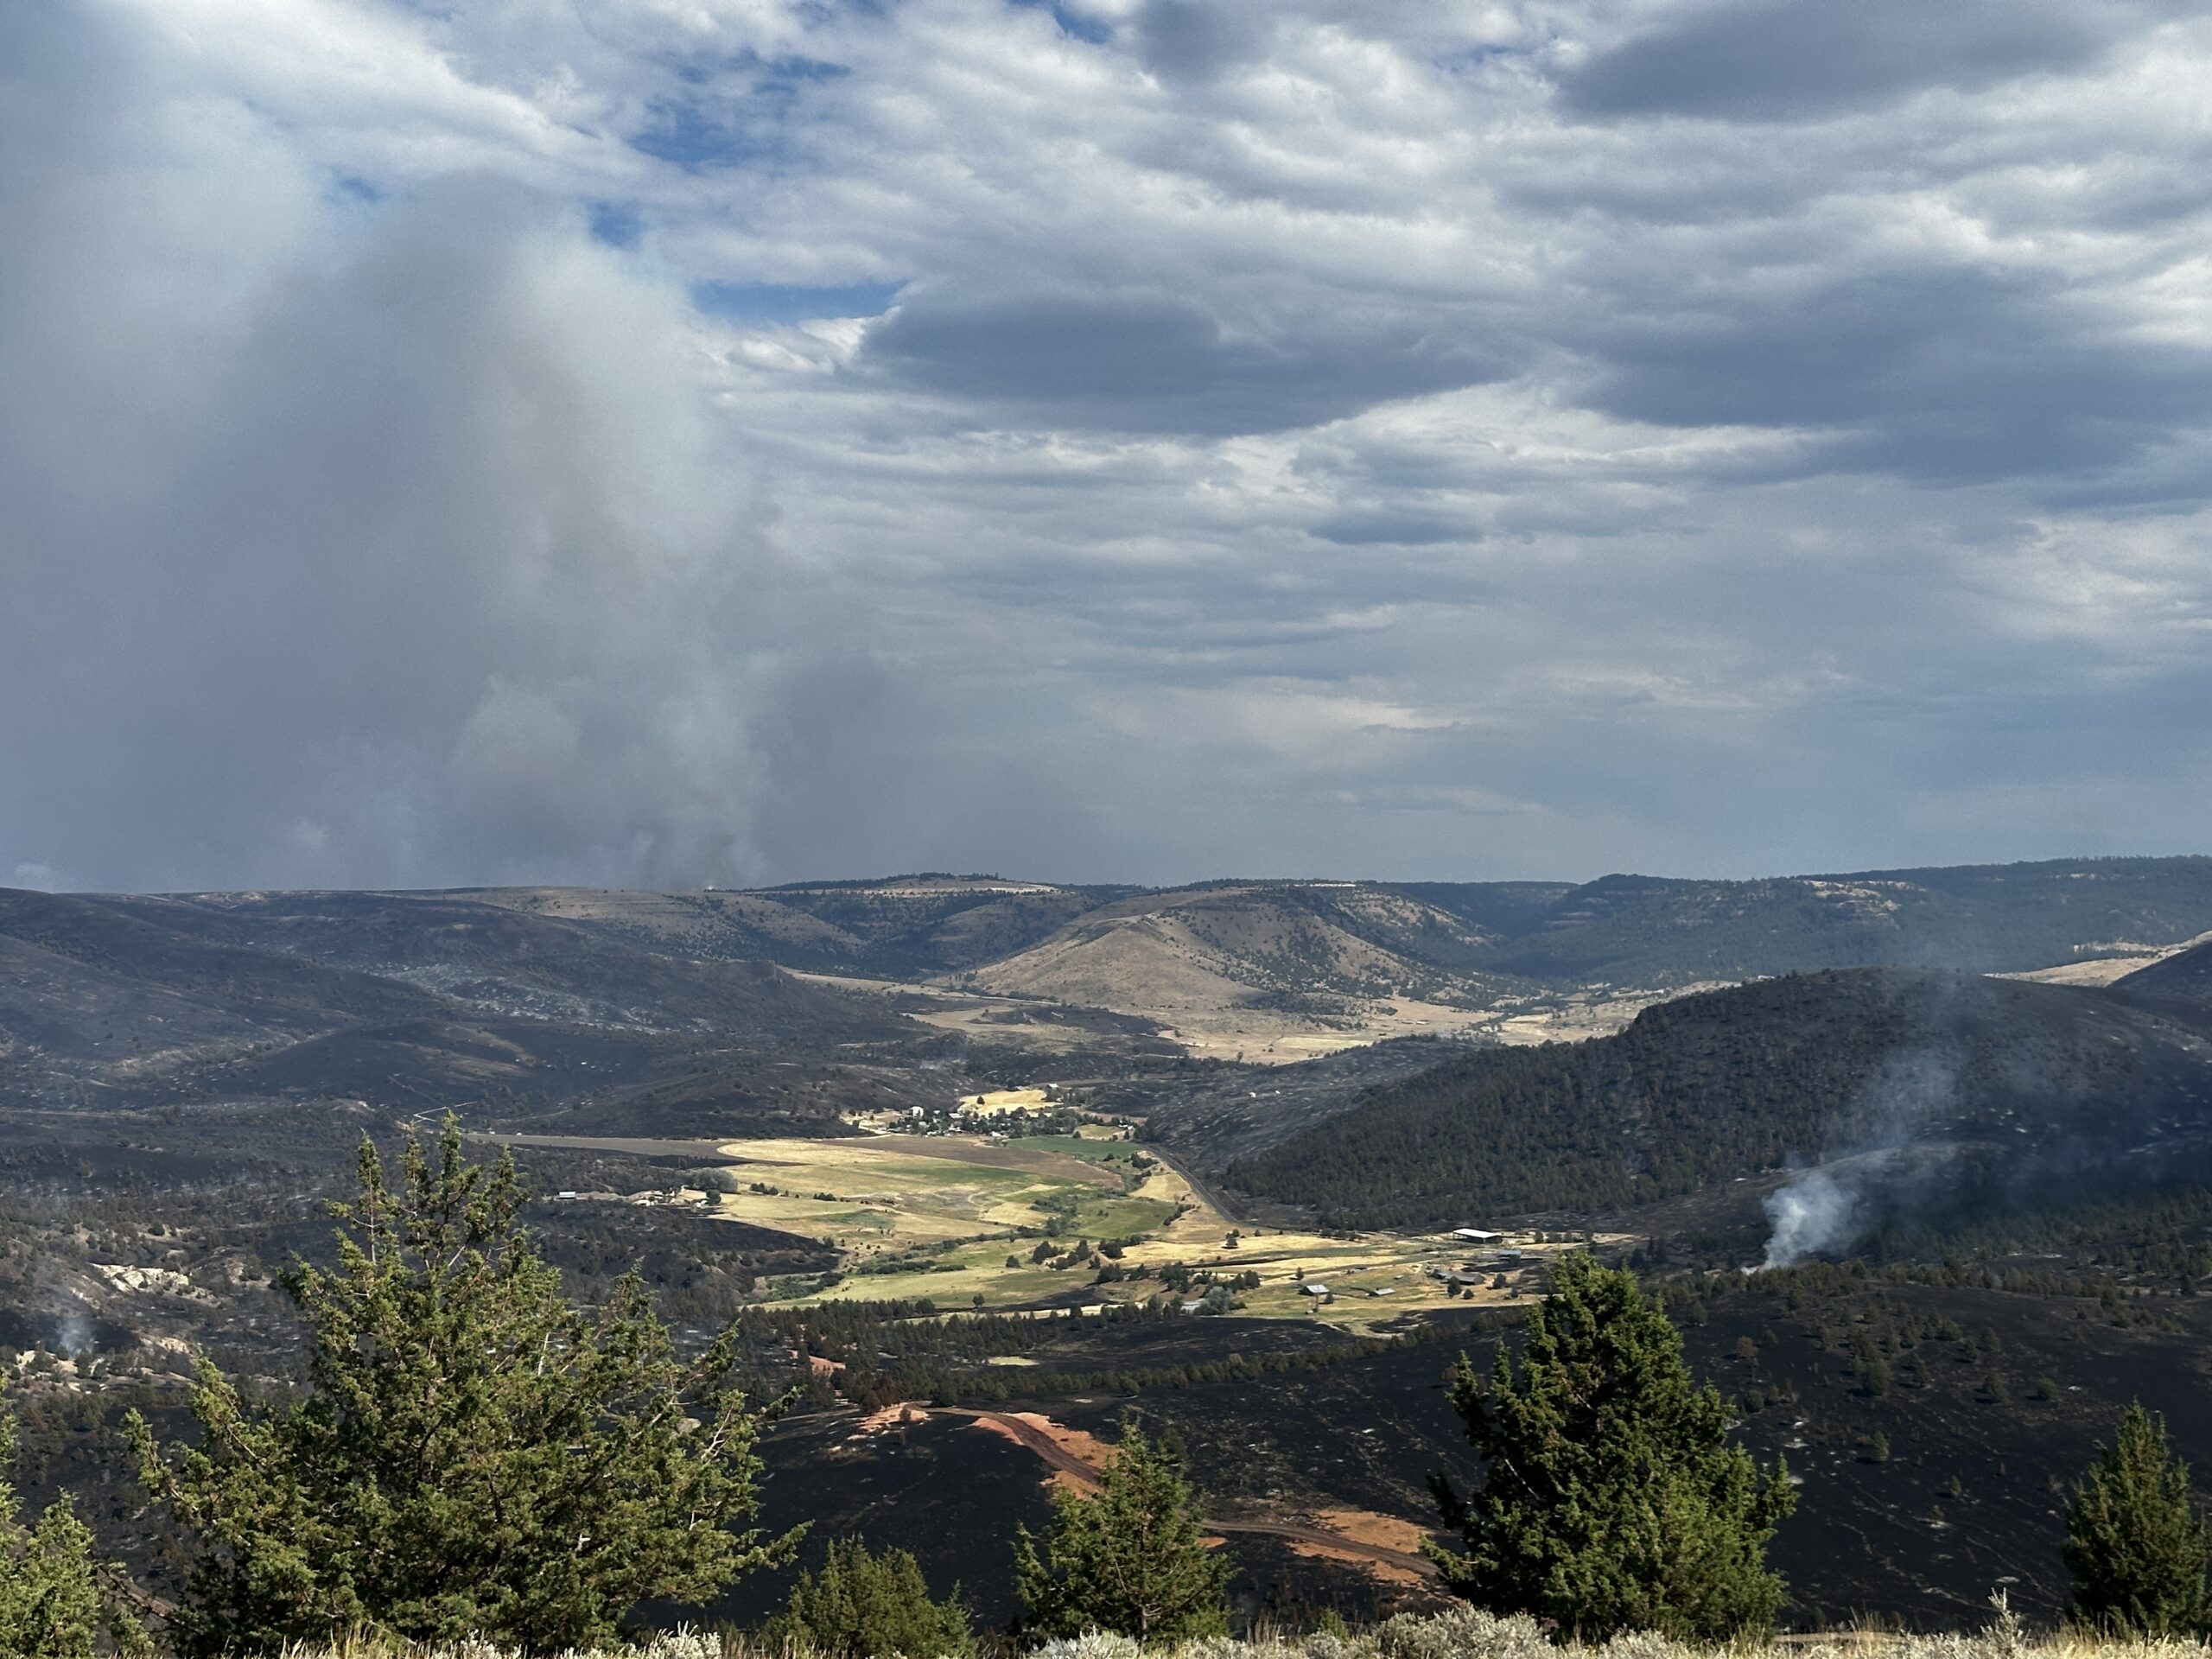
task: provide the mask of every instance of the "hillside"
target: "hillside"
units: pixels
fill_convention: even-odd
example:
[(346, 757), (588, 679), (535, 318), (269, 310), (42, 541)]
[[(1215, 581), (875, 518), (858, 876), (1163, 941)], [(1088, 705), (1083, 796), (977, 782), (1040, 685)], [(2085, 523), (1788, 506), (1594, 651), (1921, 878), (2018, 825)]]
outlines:
[(884, 880), (821, 883), (745, 892), (721, 890), (664, 893), (562, 888), (490, 889), (469, 893), (469, 898), (537, 916), (582, 925), (653, 952), (697, 957), (763, 957), (791, 968), (887, 978), (954, 972), (1014, 954), (1047, 937), (1066, 922), (1129, 893), (1128, 888), (1065, 887), (987, 878), (926, 874)]
[(619, 1088), (705, 1074), (721, 1080), (770, 1062), (760, 1052), (790, 1042), (896, 1037), (912, 1028), (897, 1016), (754, 960), (693, 961), (640, 950), (591, 929), (454, 896), (347, 893), (226, 894), (186, 897), (70, 896), (0, 890), (0, 1109), (96, 1104), (114, 1110), (269, 1098), (372, 1101), (411, 1110), (486, 1101), (516, 1112), (563, 1104)]
[(1941, 966), (1975, 972), (2023, 970), (2177, 942), (2202, 931), (2196, 918), (2212, 912), (2212, 858), (2087, 861), (1886, 871), (1746, 881), (1662, 881), (1612, 876), (1562, 895), (1533, 924), (1488, 957), (1484, 965), (1499, 972), (1543, 979), (1596, 977), (1643, 984), (1742, 978), (1825, 968)]
[(2212, 1005), (2212, 941), (2167, 957), (2116, 982), (2113, 988), (2126, 993), (2159, 999)]
[(1134, 1014), (1173, 1027), (1194, 1052), (1252, 1051), (1276, 1059), (1393, 1035), (1459, 1032), (1529, 1042), (1614, 1031), (1659, 997), (1777, 974), (1853, 967), (1927, 967), (2101, 979), (2212, 928), (2212, 859), (2094, 860), (1718, 882), (1618, 875), (1584, 884), (1230, 880), (1168, 891), (1038, 887), (976, 878), (922, 877), (688, 898), (685, 911), (742, 919), (746, 946), (791, 966), (926, 978), (999, 995), (1043, 999)]
[[(2212, 1174), (2212, 1048), (2199, 1031), (2111, 993), (1928, 972), (1860, 969), (1770, 980), (1655, 1006), (1620, 1034), (1577, 1046), (1476, 1051), (1362, 1095), (1347, 1110), (1227, 1164), (1230, 1185), (1263, 1197), (1311, 1206), (1333, 1224), (1360, 1226), (1434, 1226), (1498, 1214), (1619, 1212), (1797, 1163), (1846, 1154), (1892, 1158), (1906, 1166), (1866, 1178), (1866, 1185), (1927, 1206), (1948, 1203), (1993, 1185), (2033, 1183), (2045, 1169), (2077, 1184), (2102, 1171), (2140, 1184)], [(1179, 1125), (1172, 1116), (1156, 1131), (1174, 1145)]]
[(1332, 1013), (1345, 999), (1452, 996), (1464, 990), (1464, 966), (1495, 938), (1424, 903), (1369, 884), (1230, 884), (1190, 891), (1134, 897), (1091, 911), (1034, 946), (971, 973), (974, 982), (992, 990), (1148, 1011), (1175, 1012), (1231, 1004), (1313, 1007)]

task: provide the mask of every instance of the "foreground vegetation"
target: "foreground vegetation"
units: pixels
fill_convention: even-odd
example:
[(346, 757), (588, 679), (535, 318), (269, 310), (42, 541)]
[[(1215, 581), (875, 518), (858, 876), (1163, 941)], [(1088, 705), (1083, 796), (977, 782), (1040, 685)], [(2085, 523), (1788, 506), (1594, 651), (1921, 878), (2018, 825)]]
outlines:
[[(1555, 1643), (1541, 1626), (1526, 1617), (1502, 1618), (1469, 1607), (1433, 1615), (1400, 1615), (1359, 1631), (1338, 1627), (1306, 1632), (1260, 1632), (1244, 1639), (1199, 1636), (1147, 1649), (1129, 1637), (1103, 1631), (1007, 1649), (1027, 1659), (2208, 1659), (2212, 1643), (2179, 1639), (2126, 1639), (2070, 1627), (2031, 1633), (2013, 1618), (1999, 1599), (1995, 1618), (1978, 1632), (1925, 1635), (1847, 1631), (1771, 1644), (1738, 1643), (1720, 1647), (1681, 1643), (1650, 1632), (1625, 1632), (1601, 1643)], [(674, 1632), (655, 1636), (634, 1646), (564, 1656), (562, 1659), (888, 1659), (888, 1654), (842, 1654), (730, 1633)], [(283, 1659), (519, 1659), (497, 1647), (482, 1644), (428, 1646), (359, 1640), (291, 1650)], [(906, 1654), (904, 1659), (938, 1659), (926, 1651)]]
[[(159, 1608), (93, 1554), (66, 1499), (28, 1528), (0, 1475), (0, 1659), (86, 1659), (104, 1644), (140, 1645), (134, 1611), (158, 1612), (163, 1637), (186, 1659), (299, 1653), (334, 1641), (503, 1647), (535, 1658), (613, 1646), (647, 1605), (702, 1605), (747, 1573), (788, 1560), (804, 1527), (772, 1539), (756, 1528), (759, 1430), (779, 1408), (748, 1397), (738, 1371), (739, 1325), (686, 1362), (633, 1276), (594, 1309), (573, 1306), (525, 1228), (512, 1161), (472, 1166), (450, 1118), (434, 1158), (410, 1140), (396, 1185), (366, 1141), (333, 1270), (296, 1263), (282, 1282), (309, 1336), (306, 1383), (290, 1394), (246, 1388), (203, 1357), (192, 1401), (197, 1442), (165, 1449), (143, 1417), (128, 1421), (143, 1487), (169, 1515), (188, 1571), (181, 1600)], [(1786, 1466), (1763, 1470), (1733, 1438), (1732, 1408), (1691, 1376), (1678, 1331), (1631, 1271), (1574, 1251), (1557, 1259), (1552, 1294), (1531, 1308), (1518, 1364), (1502, 1350), (1486, 1382), (1462, 1359), (1448, 1395), (1485, 1468), (1471, 1493), (1436, 1482), (1440, 1516), (1461, 1547), (1427, 1546), (1445, 1586), (1484, 1615), (1449, 1625), (1384, 1624), (1368, 1639), (1337, 1633), (1335, 1659), (1497, 1652), (1618, 1639), (1743, 1646), (1770, 1637), (1786, 1588), (1765, 1560), (1768, 1540), (1796, 1501)], [(1047, 1535), (1008, 1538), (1024, 1614), (1002, 1639), (1015, 1647), (1054, 1637), (1056, 1659), (1115, 1659), (1110, 1637), (1155, 1650), (1228, 1637), (1230, 1565), (1209, 1534), (1176, 1440), (1150, 1436), (1132, 1414), (1103, 1468), (1055, 1492)], [(2212, 1632), (2212, 1535), (2159, 1421), (2136, 1407), (2073, 1491), (2066, 1554), (2078, 1624), (2110, 1634), (2192, 1643)], [(912, 1556), (842, 1539), (757, 1638), (793, 1654), (966, 1656), (977, 1643), (957, 1591), (937, 1600)], [(2025, 1639), (2002, 1608), (1997, 1630), (2017, 1653)]]

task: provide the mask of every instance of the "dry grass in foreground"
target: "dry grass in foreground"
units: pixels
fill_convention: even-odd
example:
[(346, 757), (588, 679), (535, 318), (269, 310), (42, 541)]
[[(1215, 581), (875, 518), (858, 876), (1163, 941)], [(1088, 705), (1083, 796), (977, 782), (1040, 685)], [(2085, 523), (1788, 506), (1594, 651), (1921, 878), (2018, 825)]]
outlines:
[[(2069, 1630), (2039, 1633), (2025, 1630), (1999, 1600), (1993, 1624), (1972, 1634), (1896, 1635), (1847, 1632), (1726, 1648), (1702, 1648), (1647, 1633), (1625, 1635), (1600, 1644), (1554, 1645), (1534, 1621), (1463, 1608), (1433, 1616), (1401, 1615), (1364, 1631), (1200, 1640), (1154, 1651), (1153, 1659), (2212, 1659), (2212, 1645), (2202, 1642), (2115, 1640)], [(657, 1636), (632, 1649), (563, 1659), (892, 1659), (889, 1656), (807, 1655), (759, 1645), (741, 1636), (678, 1632)], [(513, 1659), (505, 1649), (479, 1643), (430, 1648), (364, 1640), (289, 1652), (284, 1659)], [(1023, 1659), (1144, 1659), (1144, 1650), (1127, 1637), (1096, 1633), (1026, 1649)]]

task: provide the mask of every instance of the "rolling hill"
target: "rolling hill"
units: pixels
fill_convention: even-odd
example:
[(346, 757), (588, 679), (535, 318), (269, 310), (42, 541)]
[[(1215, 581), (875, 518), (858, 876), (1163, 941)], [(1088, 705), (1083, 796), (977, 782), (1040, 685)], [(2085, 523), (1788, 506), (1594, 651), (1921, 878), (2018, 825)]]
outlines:
[(411, 1110), (492, 1099), (515, 1111), (557, 1105), (613, 1089), (701, 1074), (723, 1078), (782, 1044), (895, 1038), (908, 1028), (898, 1017), (758, 960), (696, 961), (644, 950), (592, 929), (452, 895), (346, 893), (79, 896), (0, 890), (0, 1107), (102, 1104), (118, 1109), (270, 1098), (369, 1099)]
[(2199, 1020), (2176, 1020), (2123, 994), (1918, 970), (1853, 969), (1768, 980), (1652, 1007), (1622, 1033), (1577, 1046), (1471, 1051), (1419, 1073), (1369, 1089), (1338, 1114), (1300, 1125), (1275, 1145), (1225, 1159), (1206, 1122), (1164, 1117), (1154, 1132), (1203, 1160), (1224, 1161), (1233, 1188), (1313, 1209), (1332, 1224), (1361, 1227), (1459, 1225), (1483, 1217), (1547, 1212), (1623, 1215), (1653, 1204), (1821, 1160), (1848, 1160), (1866, 1201), (1931, 1211), (2051, 1185), (2078, 1198), (2105, 1177), (2140, 1190), (2172, 1179), (2212, 1180), (2212, 1047)]
[(2113, 988), (2124, 993), (2164, 1000), (2212, 1005), (2212, 941), (2167, 957), (2116, 982)]
[(2018, 972), (2157, 950), (2212, 929), (2212, 857), (2073, 861), (1720, 881), (1613, 875), (1584, 884), (1227, 880), (1172, 889), (1065, 886), (984, 877), (919, 875), (734, 892), (652, 893), (539, 888), (422, 896), (495, 906), (601, 933), (650, 953), (697, 958), (762, 957), (796, 969), (873, 976), (972, 980), (990, 989), (1116, 1007), (1217, 1006), (1300, 997), (1369, 999), (1396, 995), (1484, 1002), (1498, 995), (1631, 986), (1658, 989), (1840, 967), (1945, 967), (1972, 972)]

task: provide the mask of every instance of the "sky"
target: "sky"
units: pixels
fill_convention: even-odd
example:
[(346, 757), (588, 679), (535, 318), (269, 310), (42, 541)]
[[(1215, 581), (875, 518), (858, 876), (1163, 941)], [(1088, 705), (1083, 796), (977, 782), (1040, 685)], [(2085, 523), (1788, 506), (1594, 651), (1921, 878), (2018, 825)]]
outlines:
[(2169, 0), (43, 0), (0, 7), (0, 884), (74, 888), (743, 884), (931, 868), (1156, 884), (1238, 874), (1452, 880), (1777, 873), (2212, 848), (2212, 14)]

